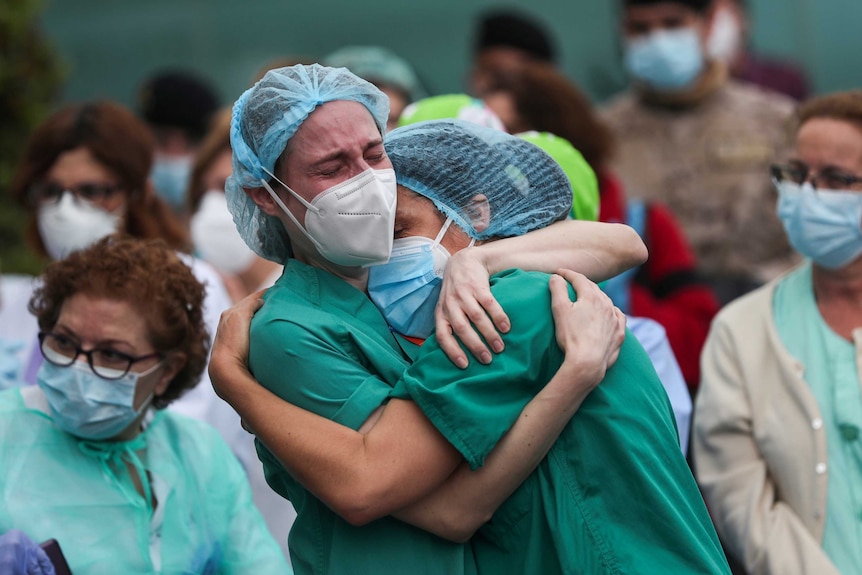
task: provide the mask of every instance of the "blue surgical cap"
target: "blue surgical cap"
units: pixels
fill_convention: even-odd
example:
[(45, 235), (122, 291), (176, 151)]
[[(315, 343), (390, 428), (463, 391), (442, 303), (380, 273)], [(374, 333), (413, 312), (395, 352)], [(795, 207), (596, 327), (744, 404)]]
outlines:
[(233, 108), (230, 133), (233, 172), (226, 184), (228, 207), (245, 242), (260, 256), (282, 263), (291, 255), (289, 239), (279, 219), (263, 213), (242, 188), (259, 188), (261, 179), (270, 180), (267, 171), (274, 174), (276, 162), (286, 148), (288, 142), (308, 116), (319, 106), (330, 101), (356, 101), (367, 108), (383, 135), (389, 111), (389, 99), (378, 88), (343, 68), (331, 68), (314, 64), (272, 69), (238, 99)]
[[(398, 184), (432, 200), (437, 208), (474, 239), (517, 236), (566, 218), (572, 203), (572, 188), (566, 175), (556, 161), (536, 145), (503, 132), (461, 120), (434, 120), (414, 124), (393, 130), (385, 138), (386, 151), (394, 167)], [(487, 199), (491, 213), (487, 228), (478, 230), (475, 226), (475, 198), (481, 195)]]

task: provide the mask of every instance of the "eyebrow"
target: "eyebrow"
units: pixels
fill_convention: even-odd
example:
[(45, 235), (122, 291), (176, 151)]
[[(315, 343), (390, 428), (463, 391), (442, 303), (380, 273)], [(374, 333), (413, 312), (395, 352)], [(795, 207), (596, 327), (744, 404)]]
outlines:
[[(346, 155), (345, 150), (337, 150), (313, 162), (310, 167), (312, 168), (341, 158)], [(376, 138), (366, 144), (363, 148), (363, 153), (373, 148), (383, 145), (383, 138)]]
[[(121, 345), (130, 349), (134, 352), (136, 348), (128, 341), (116, 339), (108, 339), (106, 340), (98, 340), (92, 349), (99, 349), (112, 348)], [(59, 324), (55, 324), (51, 331), (56, 331), (67, 337), (76, 341), (80, 347), (81, 342), (81, 337), (75, 332), (66, 326)]]

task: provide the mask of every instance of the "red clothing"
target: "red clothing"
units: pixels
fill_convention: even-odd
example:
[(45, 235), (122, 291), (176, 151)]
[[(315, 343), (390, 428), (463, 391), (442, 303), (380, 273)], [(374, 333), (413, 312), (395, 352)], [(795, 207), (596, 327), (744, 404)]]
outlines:
[[(649, 260), (635, 273), (630, 290), (630, 310), (625, 310), (632, 315), (653, 319), (664, 327), (685, 379), (691, 391), (696, 390), (700, 377), (700, 355), (712, 320), (719, 309), (719, 302), (708, 285), (697, 277), (694, 254), (676, 220), (665, 207), (657, 203), (649, 203), (646, 210), (645, 227), (641, 234), (649, 251)], [(598, 174), (600, 193), (600, 222), (626, 222), (626, 204), (621, 184), (611, 175), (605, 172)]]

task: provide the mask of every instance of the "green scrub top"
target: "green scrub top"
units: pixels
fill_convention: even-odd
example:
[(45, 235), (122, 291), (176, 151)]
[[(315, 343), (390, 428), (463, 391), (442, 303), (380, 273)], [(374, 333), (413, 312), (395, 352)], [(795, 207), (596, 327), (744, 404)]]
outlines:
[[(717, 537), (695, 482), (679, 447), (671, 405), (646, 353), (629, 332), (617, 360), (596, 390), (589, 395), (540, 465), (471, 540), (480, 574), (560, 573), (679, 574), (730, 573)], [(512, 330), (503, 336), (506, 348), (489, 366), (473, 361), (465, 371), (452, 366), (433, 337), (425, 342), (413, 365), (393, 392), (394, 397), (412, 397), (434, 424), (474, 467), (481, 466), (486, 456), (516, 420), (523, 408), (558, 370), (564, 357), (556, 342), (547, 274), (511, 270), (491, 278), (492, 293), (511, 319)]]
[(814, 295), (811, 264), (807, 263), (783, 279), (776, 288), (773, 305), (776, 329), (791, 355), (805, 366), (804, 378), (817, 401), (826, 435), (828, 470), (827, 500), (822, 545), (824, 551), (841, 573), (862, 573), (862, 436), (862, 388), (857, 367), (858, 339), (855, 345), (841, 337), (830, 328), (821, 315)]
[[(284, 400), (357, 430), (370, 415), (388, 399), (391, 390), (409, 363), (380, 313), (365, 294), (334, 275), (294, 260), (289, 260), (282, 276), (264, 297), (265, 303), (252, 320), (249, 365), (259, 382)], [(457, 575), (476, 572), (469, 546), (449, 542), (392, 518), (382, 518), (361, 527), (351, 526), (295, 481), (259, 441), (257, 447), (269, 486), (293, 503), (297, 513), (289, 539), (292, 563), (296, 574), (349, 574), (353, 575), (393, 573)]]
[[(36, 542), (57, 539), (73, 573), (90, 575), (208, 573), (232, 574), (292, 572), (254, 504), (244, 470), (218, 433), (208, 425), (170, 412), (157, 412), (144, 431), (129, 442), (85, 441), (62, 431), (53, 422), (43, 393), (36, 386), (0, 392), (0, 438), (0, 532), (18, 528)], [(135, 488), (125, 463), (134, 464), (135, 458), (151, 478), (150, 487), (158, 503), (154, 510)]]

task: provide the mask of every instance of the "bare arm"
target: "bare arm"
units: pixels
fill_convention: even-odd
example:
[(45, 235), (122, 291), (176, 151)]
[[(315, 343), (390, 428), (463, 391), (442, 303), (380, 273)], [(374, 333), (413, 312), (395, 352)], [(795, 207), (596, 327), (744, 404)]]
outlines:
[[(595, 281), (601, 281), (644, 262), (648, 255), (644, 243), (635, 231), (626, 225), (579, 221), (563, 221), (525, 235), (487, 243), (480, 246), (461, 250), (452, 256), (447, 267), (436, 312), (436, 335), (441, 348), (455, 365), (465, 368), (469, 360), (455, 338), (453, 332), (476, 359), (487, 364), (493, 359), (488, 347), (497, 352), (503, 351), (503, 342), (497, 330), (505, 334), (509, 328), (508, 318), (491, 294), (488, 277), (503, 270), (513, 268), (551, 273), (560, 268), (574, 269)], [(486, 348), (479, 334), (489, 343)]]
[(582, 402), (601, 380), (606, 370), (616, 359), (625, 336), (625, 318), (598, 287), (574, 272), (560, 271), (574, 286), (578, 296), (577, 302), (572, 304), (564, 281), (559, 276), (552, 276), (550, 285), (558, 345), (565, 351), (564, 363), (552, 379), (522, 411), (517, 421), (489, 455), (484, 466), (473, 472), (466, 462), (438, 489), (422, 500), (393, 514), (398, 518), (442, 537), (459, 542), (467, 541), (475, 532), (539, 465)]
[[(250, 296), (222, 315), (209, 368), (215, 390), (239, 412), (248, 428), (254, 432), (298, 481), (350, 523), (360, 525), (423, 499), (443, 483), (463, 460), (460, 455), (437, 431), (412, 402), (393, 400), (380, 412), (379, 418), (365, 435), (283, 401), (257, 383), (247, 370), (248, 322), (260, 303)], [(406, 520), (450, 539), (461, 539), (479, 527), (536, 467), (585, 396), (603, 376), (605, 369), (614, 361), (623, 337), (623, 327), (605, 295), (583, 278), (568, 275), (582, 297), (573, 307), (563, 282), (558, 277), (552, 285), (558, 341), (566, 353), (566, 364), (538, 400), (527, 408), (511, 431), (491, 454), (484, 470), (472, 474), (465, 463), (452, 479), (458, 481), (449, 490), (459, 495), (450, 502), (444, 490), (403, 515)], [(596, 330), (568, 329), (592, 318)]]
[(246, 427), (264, 443), (294, 478), (351, 524), (359, 525), (386, 515), (425, 496), (442, 483), (462, 461), (461, 456), (432, 425), (412, 401), (391, 400), (370, 433), (363, 434), (286, 402), (259, 384), (247, 370), (249, 321), (260, 303), (252, 295), (223, 313), (213, 347), (209, 370), (215, 391), (240, 414)]

